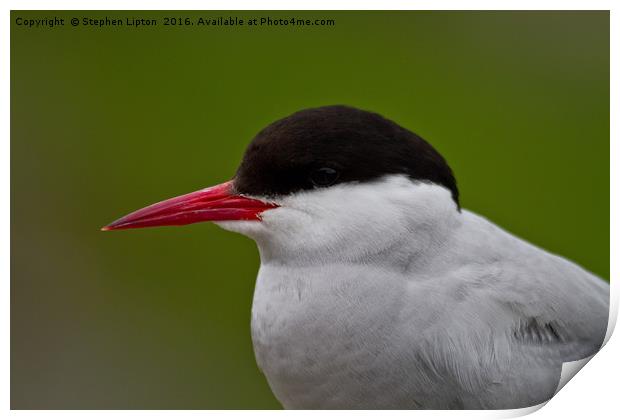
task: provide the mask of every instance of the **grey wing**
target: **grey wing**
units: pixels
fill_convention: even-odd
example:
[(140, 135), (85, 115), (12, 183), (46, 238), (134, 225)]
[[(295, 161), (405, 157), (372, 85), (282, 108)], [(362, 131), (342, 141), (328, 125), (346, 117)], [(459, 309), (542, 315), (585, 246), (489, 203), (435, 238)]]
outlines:
[(450, 405), (466, 408), (516, 408), (530, 406), (546, 401), (553, 396), (559, 381), (563, 363), (588, 357), (600, 350), (606, 331), (609, 308), (609, 285), (571, 262), (538, 249), (533, 252), (527, 252), (514, 262), (508, 261), (497, 262), (479, 273), (476, 280), (467, 282), (465, 294), (468, 298), (452, 301), (451, 321), (427, 341), (426, 351), (422, 352), (419, 364), (443, 379), (443, 386), (436, 391), (453, 395)]
[(505, 264), (502, 277), (495, 286), (502, 289), (490, 290), (494, 295), (496, 323), (494, 327), (504, 342), (498, 347), (505, 353), (497, 356), (506, 364), (484, 385), (487, 397), (485, 403), (497, 406), (530, 406), (549, 400), (554, 394), (559, 383), (563, 362), (583, 359), (596, 353), (602, 346), (606, 331), (609, 313), (609, 284), (571, 262), (537, 249), (524, 262), (519, 261), (519, 265)]
[(545, 253), (529, 260), (529, 268), (520, 276), (528, 276), (528, 279), (516, 278), (516, 284), (496, 299), (514, 316), (515, 321), (510, 331), (515, 349), (544, 360), (563, 362), (577, 360), (590, 356), (601, 348), (606, 331), (609, 313), (609, 284), (573, 263), (560, 257)]
[(531, 277), (526, 280), (518, 279), (523, 286), (504, 296), (502, 303), (514, 317), (508, 336), (510, 350), (512, 355), (512, 372), (506, 376), (511, 383), (510, 389), (516, 394), (523, 396), (523, 402), (537, 400), (542, 403), (554, 395), (559, 381), (563, 363), (582, 359), (593, 355), (601, 348), (606, 332), (609, 313), (609, 284), (567, 260), (546, 253), (531, 261), (530, 269), (525, 272)]

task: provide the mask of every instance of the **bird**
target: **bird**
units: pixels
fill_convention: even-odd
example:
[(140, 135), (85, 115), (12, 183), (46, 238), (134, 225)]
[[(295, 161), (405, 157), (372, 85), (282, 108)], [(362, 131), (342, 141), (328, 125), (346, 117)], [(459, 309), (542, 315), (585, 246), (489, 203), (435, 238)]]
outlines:
[(263, 128), (250, 142), (232, 180), (142, 208), (102, 228), (108, 230), (181, 225), (209, 221), (227, 230), (245, 235), (256, 242), (260, 258), (251, 311), (251, 335), (256, 360), (274, 394), (285, 409), (513, 409), (541, 404), (555, 395), (563, 363), (590, 357), (602, 347), (609, 314), (609, 284), (576, 264), (513, 235), (482, 216), (461, 207), (456, 178), (442, 155), (421, 137), (380, 114), (345, 105), (332, 105), (300, 110)]

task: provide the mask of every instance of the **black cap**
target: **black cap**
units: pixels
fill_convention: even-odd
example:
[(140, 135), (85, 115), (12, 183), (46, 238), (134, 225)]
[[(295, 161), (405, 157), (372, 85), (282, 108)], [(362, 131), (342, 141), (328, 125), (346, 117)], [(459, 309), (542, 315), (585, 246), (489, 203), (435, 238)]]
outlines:
[(271, 124), (258, 133), (247, 148), (234, 180), (237, 193), (257, 196), (276, 197), (303, 190), (326, 187), (337, 183), (370, 181), (385, 175), (402, 174), (413, 180), (438, 184), (450, 190), (454, 201), (459, 207), (459, 194), (453, 173), (442, 156), (428, 143), (416, 134), (377, 114), (347, 106), (337, 105), (302, 110)]

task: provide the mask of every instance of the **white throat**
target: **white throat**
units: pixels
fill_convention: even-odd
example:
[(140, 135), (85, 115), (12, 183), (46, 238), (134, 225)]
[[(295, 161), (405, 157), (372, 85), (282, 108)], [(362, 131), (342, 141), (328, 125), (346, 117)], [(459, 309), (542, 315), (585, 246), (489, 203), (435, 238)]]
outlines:
[(341, 184), (328, 188), (299, 192), (274, 201), (281, 206), (263, 213), (261, 222), (223, 222), (217, 223), (225, 229), (241, 233), (254, 239), (259, 247), (262, 263), (303, 266), (336, 263), (357, 262), (385, 264), (410, 264), (414, 255), (421, 260), (442, 244), (446, 237), (460, 221), (460, 215), (448, 189), (431, 183), (415, 182), (402, 175), (385, 176), (373, 182)]

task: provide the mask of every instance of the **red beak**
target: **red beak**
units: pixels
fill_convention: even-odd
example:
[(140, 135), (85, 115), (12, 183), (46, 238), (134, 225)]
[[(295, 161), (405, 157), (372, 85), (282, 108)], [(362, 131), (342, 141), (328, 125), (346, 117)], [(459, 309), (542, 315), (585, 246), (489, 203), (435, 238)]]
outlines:
[(173, 225), (177, 226), (206, 221), (256, 220), (260, 220), (260, 213), (267, 210), (277, 207), (277, 205), (237, 195), (232, 192), (232, 180), (225, 183), (163, 201), (149, 206), (129, 214), (102, 228), (102, 231)]

